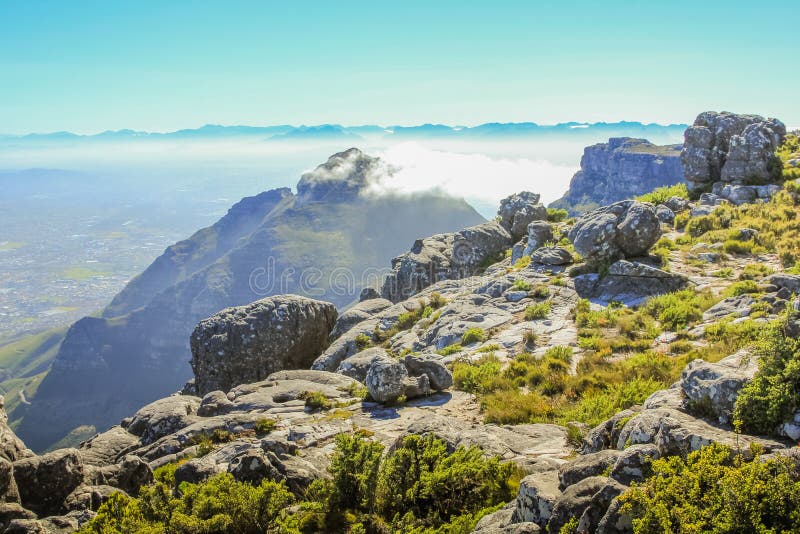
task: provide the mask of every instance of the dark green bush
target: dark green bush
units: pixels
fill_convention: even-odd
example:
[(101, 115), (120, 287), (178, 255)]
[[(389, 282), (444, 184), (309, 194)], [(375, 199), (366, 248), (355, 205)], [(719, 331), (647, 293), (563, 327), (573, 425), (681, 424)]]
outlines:
[(486, 333), (482, 328), (476, 327), (467, 330), (462, 336), (461, 342), (462, 346), (477, 342), (483, 342), (486, 338)]
[(632, 514), (634, 531), (638, 534), (711, 532), (720, 534), (747, 533), (776, 533), (800, 531), (800, 483), (791, 461), (786, 457), (744, 462), (740, 456), (734, 457), (730, 448), (713, 444), (689, 455), (685, 461), (677, 455), (652, 462), (653, 475), (640, 486), (635, 486), (620, 497), (623, 513)]
[(760, 358), (760, 367), (754, 378), (742, 388), (735, 404), (734, 417), (746, 432), (760, 434), (773, 434), (779, 425), (791, 419), (800, 406), (800, 342), (787, 336), (784, 331), (785, 327), (785, 320), (779, 320), (771, 323), (763, 330), (754, 350), (754, 357)]
[(79, 531), (83, 534), (93, 533), (104, 534), (150, 533), (181, 534), (210, 533), (260, 534), (276, 527), (278, 519), (284, 509), (294, 502), (294, 497), (283, 484), (265, 480), (258, 486), (237, 482), (228, 472), (213, 477), (201, 484), (182, 483), (179, 497), (173, 494), (173, 488), (160, 481), (142, 489), (140, 496), (136, 499), (117, 493), (101, 506), (96, 517)]

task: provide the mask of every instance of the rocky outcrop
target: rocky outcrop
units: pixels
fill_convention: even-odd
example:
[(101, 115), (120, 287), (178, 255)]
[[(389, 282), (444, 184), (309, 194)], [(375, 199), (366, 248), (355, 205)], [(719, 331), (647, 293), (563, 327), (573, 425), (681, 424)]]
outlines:
[(84, 465), (78, 449), (62, 449), (40, 456), (28, 458), (14, 462), (14, 478), (19, 489), (21, 503), (24, 507), (33, 511), (42, 516), (57, 515), (61, 510), (62, 504), (69, 494), (83, 482), (84, 474)]
[(633, 258), (645, 256), (661, 235), (660, 222), (652, 205), (632, 200), (626, 200), (603, 207), (585, 214), (578, 219), (568, 233), (568, 237), (573, 243), (576, 251), (590, 264), (601, 264), (620, 259)]
[[(780, 180), (782, 165), (774, 153), (786, 135), (786, 128), (779, 120), (755, 115), (742, 115), (726, 112), (705, 112), (698, 115), (693, 125), (686, 130), (681, 160), (685, 176), (691, 188), (710, 188), (717, 183), (743, 185), (774, 183)], [(724, 197), (740, 203), (746, 201), (743, 190), (729, 190)]]
[(359, 302), (340, 314), (333, 329), (330, 336), (331, 340), (335, 340), (355, 325), (388, 308), (392, 305), (392, 302), (382, 298), (376, 297)]
[(343, 152), (330, 156), (326, 162), (318, 166), (313, 170), (302, 175), (297, 185), (297, 204), (303, 204), (313, 202), (345, 202), (355, 200), (369, 185), (375, 185), (385, 176), (391, 174), (392, 170), (379, 158), (370, 156), (355, 148), (351, 148)]
[(734, 354), (723, 359), (716, 363), (711, 363), (698, 359), (689, 363), (682, 373), (679, 385), (685, 398), (684, 405), (687, 410), (701, 416), (714, 417), (722, 424), (732, 424), (734, 404), (742, 387), (754, 377), (758, 369), (757, 357), (753, 356), (748, 350), (743, 349)]
[(33, 450), (43, 450), (82, 424), (105, 430), (140, 407), (177, 390), (191, 377), (189, 337), (198, 322), (225, 308), (244, 305), (271, 295), (293, 293), (326, 300), (342, 308), (357, 298), (363, 286), (376, 285), (384, 267), (420, 236), (454, 231), (484, 222), (483, 218), (464, 201), (429, 193), (404, 196), (365, 194), (373, 180), (383, 179), (384, 165), (355, 149), (334, 155), (319, 168), (306, 174), (300, 180), (298, 196), (285, 187), (239, 201), (220, 221), (171, 246), (115, 298), (102, 317), (87, 317), (71, 326), (49, 372), (28, 405), (19, 407), (19, 434)]
[(605, 274), (589, 273), (574, 277), (575, 289), (581, 297), (604, 303), (616, 301), (632, 307), (644, 302), (647, 298), (676, 291), (688, 285), (689, 281), (685, 276), (665, 271), (642, 263), (621, 260), (611, 264)]
[(308, 368), (317, 356), (327, 347), (328, 339), (336, 321), (337, 313), (333, 304), (293, 295), (281, 295), (260, 300), (245, 306), (226, 309), (199, 323), (191, 336), (192, 359), (191, 363), (198, 392), (202, 394), (216, 390), (227, 390), (236, 385), (260, 381), (270, 374), (285, 369), (299, 369)]
[(575, 214), (600, 206), (641, 195), (659, 187), (673, 185), (683, 181), (683, 172), (680, 161), (681, 145), (656, 146), (643, 139), (623, 138), (612, 138), (606, 143), (601, 143), (585, 148), (581, 163), (581, 170), (574, 175), (570, 183), (569, 189), (565, 196), (551, 204), (551, 207), (563, 208)]
[(529, 232), (530, 224), (536, 221), (547, 221), (547, 213), (546, 209), (540, 202), (540, 194), (524, 191), (502, 199), (497, 214), (499, 223), (510, 232), (513, 240), (517, 241)]
[(479, 271), (483, 264), (495, 258), (514, 243), (510, 232), (495, 220), (451, 234), (441, 234), (417, 240), (409, 252), (392, 259), (392, 272), (387, 275), (383, 282), (380, 296), (393, 302), (398, 302), (414, 295), (429, 286), (441, 280), (458, 280), (474, 275)]

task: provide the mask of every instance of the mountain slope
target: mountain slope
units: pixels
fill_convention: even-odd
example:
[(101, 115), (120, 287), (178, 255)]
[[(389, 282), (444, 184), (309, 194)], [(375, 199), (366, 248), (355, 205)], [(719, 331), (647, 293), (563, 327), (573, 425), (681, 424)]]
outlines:
[(375, 284), (381, 273), (374, 267), (389, 265), (391, 259), (420, 236), (455, 230), (484, 221), (482, 217), (463, 201), (431, 194), (411, 196), (376, 196), (369, 193), (369, 186), (390, 170), (379, 160), (354, 149), (332, 156), (326, 163), (301, 178), (296, 196), (283, 188), (241, 201), (216, 224), (171, 247), (118, 295), (100, 318), (86, 317), (70, 327), (48, 376), (43, 380), (31, 405), (21, 406), (11, 414), (24, 440), (34, 449), (43, 449), (82, 424), (104, 429), (143, 404), (177, 390), (190, 375), (188, 337), (196, 322), (223, 308), (247, 303), (271, 294), (298, 293), (344, 306), (353, 301), (364, 284)]

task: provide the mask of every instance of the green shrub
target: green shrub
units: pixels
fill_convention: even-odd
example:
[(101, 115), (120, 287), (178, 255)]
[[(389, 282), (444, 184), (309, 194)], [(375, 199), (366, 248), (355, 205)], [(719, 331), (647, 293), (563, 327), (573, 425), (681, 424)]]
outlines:
[(516, 469), (512, 463), (501, 464), (497, 457), (487, 459), (479, 447), (459, 447), (451, 454), (447, 454), (447, 444), (430, 434), (426, 436), (412, 435), (405, 438), (400, 445), (382, 464), (376, 494), (376, 510), (382, 516), (388, 518), (410, 514), (417, 518), (434, 518), (438, 522), (447, 522), (455, 515), (481, 510), (487, 506), (508, 501), (515, 496), (518, 484), (515, 479)]
[(759, 358), (760, 364), (759, 369), (754, 378), (743, 387), (735, 403), (734, 418), (741, 423), (743, 431), (759, 434), (773, 434), (781, 423), (791, 420), (800, 405), (800, 345), (798, 340), (790, 338), (784, 334), (785, 323), (782, 319), (771, 323), (761, 331), (759, 340), (754, 347), (754, 357)]
[(635, 486), (621, 496), (622, 512), (633, 516), (633, 530), (638, 534), (652, 534), (668, 532), (712, 532), (722, 534), (796, 532), (800, 531), (800, 485), (794, 473), (794, 467), (788, 457), (782, 457), (744, 462), (740, 456), (734, 457), (730, 449), (719, 444), (712, 444), (688, 455), (685, 460), (678, 456), (671, 456), (653, 461), (651, 468), (653, 475), (640, 486)]
[(562, 222), (566, 220), (569, 216), (568, 210), (557, 208), (547, 208), (547, 220), (550, 222)]
[(454, 343), (435, 352), (442, 356), (446, 356), (457, 353), (463, 350), (463, 347), (461, 343)]
[(478, 327), (474, 327), (467, 330), (462, 336), (461, 345), (468, 345), (472, 343), (481, 342), (486, 339), (486, 334), (483, 329)]
[(650, 378), (637, 378), (618, 384), (612, 385), (606, 389), (592, 392), (582, 397), (573, 405), (562, 410), (558, 419), (563, 422), (579, 421), (594, 427), (620, 411), (641, 403), (657, 390), (667, 387), (667, 383), (654, 380)]
[(550, 291), (548, 287), (544, 284), (540, 284), (532, 291), (531, 295), (536, 298), (542, 299), (546, 298), (550, 296)]
[(752, 280), (747, 279), (745, 280), (739, 281), (732, 284), (727, 288), (725, 290), (723, 294), (727, 297), (733, 297), (748, 294), (752, 294), (762, 292), (756, 282)]
[(762, 278), (775, 272), (774, 270), (767, 265), (759, 263), (750, 263), (745, 266), (739, 276), (739, 280), (754, 280)]
[(688, 189), (686, 183), (680, 183), (670, 186), (665, 186), (657, 188), (651, 192), (637, 197), (638, 201), (652, 203), (656, 205), (662, 204), (671, 197), (676, 196), (688, 199), (689, 195)]
[(525, 268), (530, 264), (532, 260), (530, 256), (523, 256), (517, 260), (514, 264), (514, 268), (517, 270), (521, 270)]
[(257, 435), (261, 435), (268, 434), (276, 427), (278, 421), (274, 419), (267, 418), (263, 418), (258, 420), (254, 426), (254, 429)]
[(332, 402), (327, 398), (325, 394), (319, 391), (306, 391), (299, 397), (304, 400), (306, 408), (312, 411), (319, 410), (327, 410), (333, 407)]
[(712, 276), (719, 278), (726, 278), (724, 279), (731, 278), (733, 275), (733, 269), (728, 267), (725, 267), (711, 273)]
[(212, 533), (255, 534), (275, 529), (284, 509), (291, 505), (295, 500), (284, 484), (265, 480), (257, 486), (235, 481), (232, 475), (225, 473), (214, 476), (201, 484), (182, 483), (180, 496), (173, 496), (172, 488), (161, 482), (143, 488), (139, 497), (135, 499), (116, 492), (99, 508), (97, 516), (83, 526), (79, 532), (83, 534), (134, 533), (165, 533), (188, 534), (205, 532)]
[(571, 362), (573, 354), (572, 348), (568, 346), (554, 346), (547, 349), (543, 356), (543, 359), (553, 359), (569, 363)]
[(509, 424), (519, 424), (537, 421), (550, 421), (554, 413), (552, 402), (540, 393), (536, 392), (523, 393), (516, 389), (511, 390), (500, 390), (485, 396), (481, 400), (481, 406), (484, 412), (486, 423)]
[(358, 350), (360, 351), (370, 347), (373, 345), (373, 339), (363, 333), (356, 336), (355, 340), (355, 344)]
[(463, 362), (456, 362), (453, 366), (453, 384), (456, 389), (473, 393), (488, 393), (499, 388), (508, 388), (512, 386), (509, 382), (501, 380), (502, 372), (502, 367), (498, 359), (492, 355), (488, 355), (483, 357), (475, 363)]
[(740, 241), (732, 239), (728, 239), (723, 244), (723, 251), (729, 254), (749, 255), (753, 255), (756, 250), (756, 245), (754, 241)]
[(526, 280), (522, 279), (517, 279), (512, 286), (512, 289), (516, 291), (529, 291), (532, 286), (530, 282)]
[(534, 320), (543, 319), (549, 315), (551, 307), (549, 302), (543, 302), (537, 304), (531, 305), (526, 307), (524, 315), (526, 321), (530, 321)]
[(656, 318), (664, 327), (670, 330), (678, 330), (684, 328), (690, 324), (701, 319), (703, 312), (713, 304), (714, 300), (708, 293), (696, 292), (692, 289), (689, 289), (654, 297), (648, 300), (644, 307), (645, 312)]

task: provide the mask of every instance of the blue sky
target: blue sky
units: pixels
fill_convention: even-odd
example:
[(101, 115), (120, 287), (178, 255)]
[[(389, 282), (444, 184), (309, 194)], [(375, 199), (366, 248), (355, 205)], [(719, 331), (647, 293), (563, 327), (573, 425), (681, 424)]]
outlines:
[(0, 133), (21, 133), (66, 130), (86, 133), (123, 128), (163, 131), (214, 123), (229, 124), (414, 124), (428, 122), (469, 125), (493, 121), (531, 121), (538, 122), (639, 120), (646, 122), (690, 122), (698, 112), (712, 108), (777, 116), (791, 126), (800, 126), (797, 14), (796, 0), (752, 1), (496, 1), (281, 1), (80, 1), (0, 0)]

